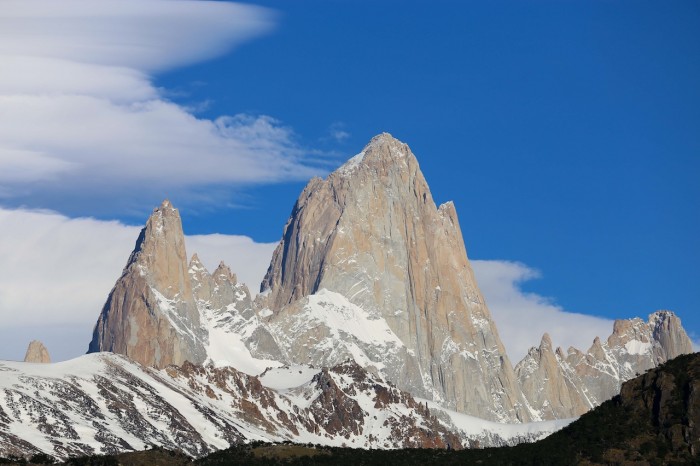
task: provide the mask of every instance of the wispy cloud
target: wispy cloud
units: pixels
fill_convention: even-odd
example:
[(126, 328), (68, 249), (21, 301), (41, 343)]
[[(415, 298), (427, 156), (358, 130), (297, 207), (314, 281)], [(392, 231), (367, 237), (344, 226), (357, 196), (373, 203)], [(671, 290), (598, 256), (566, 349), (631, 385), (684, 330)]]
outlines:
[(175, 104), (152, 81), (155, 73), (210, 58), (273, 29), (276, 17), (269, 9), (223, 2), (150, 0), (20, 0), (5, 0), (0, 11), (0, 60), (3, 64), (0, 83), (0, 200), (6, 205), (59, 208), (69, 203), (83, 213), (118, 212), (128, 206), (150, 204), (166, 195), (171, 197), (208, 187), (308, 178), (320, 171), (314, 167), (318, 155), (298, 145), (293, 131), (268, 115), (230, 115), (211, 120), (194, 116), (196, 110)]
[(530, 347), (539, 345), (543, 333), (549, 333), (555, 346), (561, 346), (566, 350), (570, 345), (584, 351), (588, 349), (597, 335), (603, 339), (612, 333), (613, 320), (567, 312), (551, 300), (538, 294), (525, 292), (520, 288), (523, 282), (540, 278), (540, 273), (524, 264), (516, 262), (493, 260), (471, 260), (479, 286), (484, 295), (510, 359), (514, 365), (525, 356)]
[(340, 122), (335, 122), (330, 125), (328, 131), (328, 135), (323, 139), (327, 140), (331, 140), (337, 142), (342, 142), (346, 140), (352, 135), (347, 131), (345, 123)]
[(697, 333), (693, 331), (689, 331), (689, 336), (691, 339), (692, 344), (694, 353), (695, 352), (700, 352), (700, 337), (698, 337)]

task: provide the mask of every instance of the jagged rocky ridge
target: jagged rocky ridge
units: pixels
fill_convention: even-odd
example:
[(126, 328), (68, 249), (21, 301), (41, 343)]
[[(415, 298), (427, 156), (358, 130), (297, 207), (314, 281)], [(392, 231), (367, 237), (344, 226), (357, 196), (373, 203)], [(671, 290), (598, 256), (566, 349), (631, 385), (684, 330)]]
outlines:
[(523, 393), (529, 404), (542, 418), (551, 419), (579, 416), (619, 393), (622, 383), (679, 355), (693, 353), (692, 345), (681, 325), (679, 318), (669, 311), (659, 311), (650, 315), (647, 323), (638, 318), (615, 321), (612, 333), (604, 343), (597, 337), (586, 353), (570, 346), (566, 355), (560, 347), (554, 350), (549, 335), (544, 335), (539, 347), (532, 347), (527, 355), (515, 368)]
[[(385, 133), (373, 139), (364, 151), (325, 179), (312, 179), (295, 205), (256, 300), (223, 262), (211, 275), (195, 254), (188, 263), (179, 213), (167, 200), (154, 211), (141, 233), (123, 273), (110, 294), (95, 327), (89, 352), (112, 351), (157, 370), (187, 361), (212, 370), (230, 367), (253, 377), (269, 369), (298, 363), (331, 368), (352, 360), (369, 373), (367, 377), (390, 381), (406, 392), (430, 404), (431, 414), (460, 412), (499, 422), (523, 422), (574, 417), (618, 392), (621, 382), (682, 352), (691, 351), (689, 341), (675, 315), (659, 312), (644, 329), (638, 320), (619, 321), (605, 345), (598, 340), (588, 352), (552, 350), (548, 337), (513, 370), (469, 265), (454, 206), (449, 202), (437, 208), (411, 149)], [(462, 436), (455, 414), (444, 414), (441, 423), (454, 434)], [(507, 434), (478, 437), (481, 445), (499, 444)], [(476, 440), (470, 435), (460, 437), (464, 445)]]
[[(619, 321), (605, 348), (596, 342), (587, 354), (571, 349), (566, 358), (553, 352), (547, 337), (513, 370), (470, 267), (455, 210), (450, 202), (437, 208), (414, 155), (407, 146), (385, 133), (374, 138), (365, 149), (325, 179), (313, 178), (297, 200), (256, 301), (223, 262), (211, 275), (195, 255), (187, 264), (180, 216), (167, 200), (153, 212), (139, 238), (123, 274), (115, 286), (96, 325), (90, 351), (112, 350), (148, 366), (163, 367), (188, 361), (219, 366), (231, 365), (253, 376), (270, 367), (293, 363), (333, 366), (349, 358), (409, 392), (461, 412), (507, 423), (577, 416), (616, 393), (621, 382), (675, 355), (691, 351), (690, 343), (677, 318), (662, 312), (652, 330), (623, 332), (627, 321)], [(649, 348), (651, 356), (630, 355), (629, 349)]]
[(457, 413), (436, 409), (372, 375), (351, 361), (329, 368), (317, 369), (307, 366), (290, 366), (269, 370), (259, 377), (249, 376), (230, 367), (197, 366), (190, 363), (158, 369), (141, 366), (123, 356), (110, 353), (97, 353), (60, 363), (38, 365), (0, 361), (0, 456), (46, 453), (61, 458), (91, 454), (103, 454), (146, 449), (150, 444), (181, 451), (196, 457), (248, 440), (311, 442), (320, 444), (369, 448), (458, 448), (476, 445), (501, 445), (536, 440), (568, 423), (559, 421), (535, 425), (505, 426), (468, 419)]

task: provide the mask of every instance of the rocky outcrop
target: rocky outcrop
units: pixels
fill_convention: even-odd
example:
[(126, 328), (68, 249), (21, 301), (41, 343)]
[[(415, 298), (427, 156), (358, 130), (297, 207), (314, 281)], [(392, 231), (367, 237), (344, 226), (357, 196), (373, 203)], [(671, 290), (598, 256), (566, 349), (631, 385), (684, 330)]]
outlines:
[(578, 416), (591, 408), (575, 384), (576, 382), (561, 364), (564, 357), (559, 347), (555, 352), (549, 335), (545, 333), (539, 346), (531, 348), (526, 357), (515, 368), (523, 392), (533, 410), (537, 412), (539, 417), (543, 419), (564, 419)]
[[(286, 335), (302, 326), (296, 317), (306, 306), (303, 300), (322, 291), (339, 295), (364, 311), (370, 320), (383, 321), (399, 342), (389, 354), (366, 354), (368, 360), (399, 387), (420, 396), (436, 400), (459, 411), (489, 419), (505, 421), (528, 420), (530, 415), (521, 398), (514, 373), (468, 261), (455, 208), (452, 203), (436, 206), (415, 157), (407, 146), (386, 133), (373, 138), (362, 152), (323, 180), (316, 177), (308, 183), (294, 207), (260, 290), (266, 295), (264, 305), (274, 312), (269, 322), (287, 322), (278, 329)], [(294, 361), (315, 364), (319, 353), (312, 341), (302, 338), (290, 343)], [(313, 337), (314, 328), (307, 328), (306, 337)], [(316, 338), (325, 338), (322, 325)]]
[[(207, 361), (216, 365), (230, 365), (239, 368), (252, 375), (262, 372), (268, 366), (281, 364), (287, 360), (280, 350), (276, 340), (255, 311), (252, 298), (247, 285), (238, 282), (236, 276), (225, 263), (221, 262), (215, 271), (210, 275), (195, 253), (189, 264), (189, 276), (201, 321), (208, 333)], [(244, 368), (245, 358), (254, 363), (254, 367)], [(236, 354), (236, 345), (246, 354)], [(249, 353), (254, 352), (255, 357)]]
[(254, 315), (252, 297), (246, 284), (238, 283), (236, 276), (226, 264), (222, 261), (213, 273), (210, 275), (195, 253), (189, 262), (188, 272), (193, 291), (198, 308), (221, 312), (235, 308), (246, 320)]
[(604, 343), (597, 337), (586, 353), (571, 347), (565, 355), (560, 347), (554, 352), (549, 337), (545, 335), (539, 348), (532, 348), (527, 355), (515, 368), (521, 388), (531, 407), (540, 413), (544, 419), (564, 418), (578, 416), (619, 393), (622, 383), (679, 355), (692, 353), (692, 345), (677, 316), (669, 311), (659, 311), (650, 315), (647, 323), (640, 319), (616, 320), (613, 327), (613, 332)]
[(24, 362), (37, 363), (49, 363), (51, 362), (49, 354), (47, 349), (42, 342), (37, 340), (33, 340), (28, 347), (24, 358)]
[(144, 365), (161, 368), (171, 364), (181, 364), (187, 361), (201, 364), (206, 358), (206, 331), (201, 327), (199, 313), (195, 301), (188, 272), (184, 236), (178, 211), (166, 200), (162, 205), (154, 210), (140, 234), (135, 247), (121, 276), (112, 290), (95, 326), (88, 352), (110, 351), (122, 354)]

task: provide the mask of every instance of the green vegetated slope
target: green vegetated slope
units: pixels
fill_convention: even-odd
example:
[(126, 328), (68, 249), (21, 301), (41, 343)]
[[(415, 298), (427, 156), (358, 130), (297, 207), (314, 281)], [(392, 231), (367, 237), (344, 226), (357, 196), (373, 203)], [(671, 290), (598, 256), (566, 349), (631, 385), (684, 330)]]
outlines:
[[(583, 464), (634, 465), (700, 464), (700, 352), (679, 357), (624, 384), (620, 394), (588, 413), (564, 429), (539, 442), (511, 447), (456, 451), (436, 450), (361, 450), (287, 444), (272, 445), (263, 443), (243, 445), (220, 451), (190, 463), (204, 466), (225, 465), (267, 465), (274, 464), (297, 465), (403, 465), (448, 464), (546, 465)], [(158, 449), (145, 452), (123, 454), (112, 457), (91, 457), (72, 460), (67, 464), (94, 465), (185, 464), (190, 462), (185, 457)]]

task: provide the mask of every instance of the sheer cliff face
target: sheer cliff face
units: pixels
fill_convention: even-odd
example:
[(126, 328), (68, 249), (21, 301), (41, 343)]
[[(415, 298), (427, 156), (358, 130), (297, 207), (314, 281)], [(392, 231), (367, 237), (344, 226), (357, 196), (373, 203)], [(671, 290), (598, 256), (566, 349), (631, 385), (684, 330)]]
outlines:
[(390, 381), (414, 396), (431, 399), (445, 407), (490, 420), (506, 422), (569, 418), (581, 414), (617, 393), (622, 382), (673, 357), (692, 351), (691, 343), (674, 314), (663, 310), (650, 316), (649, 323), (638, 319), (616, 322), (608, 341), (596, 340), (588, 351), (554, 349), (548, 336), (513, 369), (477, 285), (468, 260), (454, 206), (449, 202), (437, 208), (414, 156), (406, 145), (386, 134), (375, 137), (363, 151), (325, 179), (312, 179), (297, 200), (256, 300), (223, 262), (211, 275), (195, 255), (188, 265), (180, 216), (167, 200), (152, 213), (121, 276), (110, 294), (95, 326), (88, 352), (111, 351), (157, 369), (188, 362), (233, 367), (251, 376), (284, 364), (311, 364), (317, 367), (330, 367), (352, 360), (373, 375)]
[(604, 343), (597, 337), (586, 353), (571, 347), (566, 356), (560, 348), (553, 352), (550, 338), (545, 335), (539, 348), (532, 348), (524, 359), (515, 368), (524, 395), (532, 408), (539, 412), (543, 419), (564, 418), (578, 416), (619, 393), (622, 383), (679, 355), (692, 353), (692, 344), (681, 325), (680, 319), (668, 311), (659, 311), (650, 315), (647, 323), (638, 318), (614, 321), (613, 332)]
[[(371, 319), (383, 320), (403, 345), (393, 354), (372, 356), (390, 379), (404, 389), (439, 400), (460, 411), (490, 419), (512, 420), (529, 418), (520, 397), (513, 371), (469, 264), (454, 206), (450, 202), (437, 208), (416, 159), (407, 146), (386, 133), (374, 138), (364, 150), (324, 180), (313, 179), (299, 197), (261, 287), (269, 308), (275, 313), (271, 322), (289, 321), (303, 306), (301, 299), (325, 290), (344, 296), (352, 304), (367, 312)], [(291, 345), (298, 359), (306, 356), (313, 363), (313, 345), (303, 346), (304, 340)]]
[(109, 296), (95, 326), (88, 352), (109, 351), (123, 354), (144, 365), (161, 368), (171, 364), (181, 364), (185, 362), (202, 363), (206, 358), (205, 346), (206, 332), (202, 329), (189, 278), (184, 238), (179, 212), (166, 200), (160, 207), (154, 210), (141, 234), (122, 274)]
[(42, 342), (37, 340), (34, 340), (30, 342), (25, 355), (24, 362), (37, 363), (50, 363), (51, 361), (49, 353), (47, 349)]

